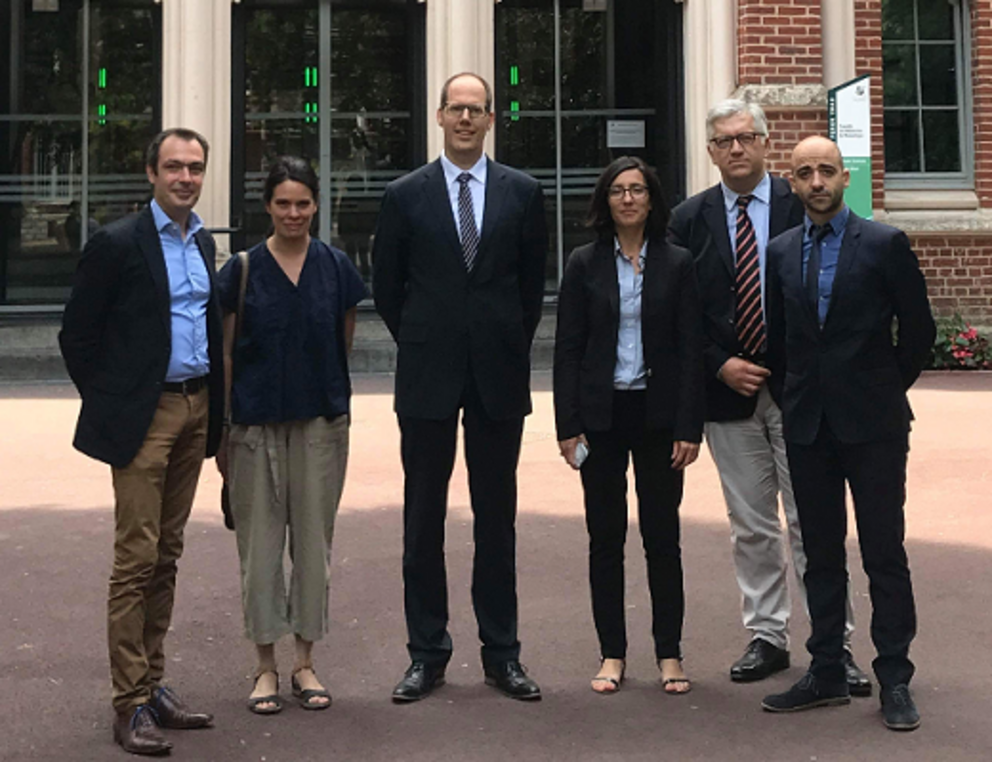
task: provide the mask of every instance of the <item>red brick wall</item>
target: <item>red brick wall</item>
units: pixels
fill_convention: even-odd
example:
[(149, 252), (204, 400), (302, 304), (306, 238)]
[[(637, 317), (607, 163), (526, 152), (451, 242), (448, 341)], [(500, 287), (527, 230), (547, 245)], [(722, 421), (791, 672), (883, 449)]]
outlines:
[(858, 76), (868, 74), (872, 75), (871, 97), (873, 118), (871, 128), (872, 152), (872, 187), (873, 207), (878, 210), (884, 208), (884, 127), (882, 117), (883, 102), (881, 24), (882, 0), (855, 0), (855, 68)]
[(827, 115), (825, 109), (795, 109), (767, 108), (766, 113), (769, 123), (770, 148), (767, 154), (767, 165), (773, 173), (781, 175), (789, 169), (792, 149), (802, 139), (814, 134), (827, 135)]
[(822, 45), (820, 29), (820, 14), (821, 0), (739, 0), (738, 49), (739, 78), (741, 83), (754, 84), (818, 84), (822, 82)]
[(941, 234), (937, 235), (913, 235), (911, 239), (926, 278), (932, 307), (936, 314), (949, 315), (958, 312), (968, 321), (987, 326), (992, 325), (992, 237)]
[(971, 5), (972, 39), (972, 86), (975, 152), (975, 187), (981, 207), (992, 207), (992, 2), (981, 0)]

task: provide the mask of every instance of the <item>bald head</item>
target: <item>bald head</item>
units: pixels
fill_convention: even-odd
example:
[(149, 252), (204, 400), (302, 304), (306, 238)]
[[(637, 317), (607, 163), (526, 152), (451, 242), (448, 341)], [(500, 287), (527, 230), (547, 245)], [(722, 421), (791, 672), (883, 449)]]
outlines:
[(835, 142), (821, 136), (812, 136), (801, 141), (793, 151), (791, 181), (793, 189), (802, 201), (809, 217), (814, 223), (822, 225), (829, 221), (844, 207), (844, 191), (849, 183), (849, 171), (844, 168), (842, 156)]

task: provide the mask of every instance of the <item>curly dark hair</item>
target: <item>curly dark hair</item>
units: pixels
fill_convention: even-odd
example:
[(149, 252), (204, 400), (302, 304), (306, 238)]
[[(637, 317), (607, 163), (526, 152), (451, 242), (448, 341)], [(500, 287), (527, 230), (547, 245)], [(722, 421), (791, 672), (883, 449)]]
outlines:
[(657, 173), (640, 158), (635, 156), (620, 156), (604, 169), (597, 181), (592, 195), (586, 220), (586, 226), (593, 229), (601, 240), (610, 240), (615, 236), (616, 230), (609, 204), (609, 190), (615, 179), (623, 172), (635, 169), (641, 172), (647, 185), (652, 208), (648, 215), (645, 228), (645, 235), (647, 239), (665, 240), (670, 214), (670, 208)]

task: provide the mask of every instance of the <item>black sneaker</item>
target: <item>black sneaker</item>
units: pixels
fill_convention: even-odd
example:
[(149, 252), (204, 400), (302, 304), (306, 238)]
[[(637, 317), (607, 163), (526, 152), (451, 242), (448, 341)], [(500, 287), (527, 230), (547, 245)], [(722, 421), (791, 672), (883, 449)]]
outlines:
[(762, 708), (767, 711), (778, 713), (794, 712), (819, 707), (850, 704), (850, 693), (846, 683), (835, 684), (827, 684), (817, 681), (812, 673), (808, 672), (787, 691), (783, 693), (766, 696), (762, 702)]
[(883, 687), (880, 692), (881, 708), (884, 723), (887, 728), (898, 731), (912, 731), (920, 726), (920, 716), (911, 695), (908, 685), (903, 683), (892, 687)]

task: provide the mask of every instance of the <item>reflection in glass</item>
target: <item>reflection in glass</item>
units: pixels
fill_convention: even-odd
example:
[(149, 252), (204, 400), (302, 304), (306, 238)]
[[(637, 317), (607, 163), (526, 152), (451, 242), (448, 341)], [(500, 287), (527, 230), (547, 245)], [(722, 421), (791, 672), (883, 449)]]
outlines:
[(954, 40), (954, 14), (955, 10), (951, 2), (944, 0), (917, 0), (918, 26), (918, 37), (922, 40)]
[(954, 45), (927, 45), (920, 47), (920, 74), (922, 94), (922, 105), (927, 106), (947, 105), (952, 106), (957, 105), (957, 75)]
[(925, 172), (956, 172), (961, 171), (958, 115), (956, 110), (928, 110), (923, 112), (923, 122), (925, 153)]
[(882, 32), (883, 40), (913, 40), (915, 36), (914, 17), (914, 0), (882, 0)]
[(897, 111), (887, 110), (884, 115), (885, 167), (887, 172), (922, 172), (920, 158), (919, 127), (918, 114), (915, 110)]
[(883, 46), (883, 63), (884, 103), (885, 107), (918, 105), (917, 90), (916, 47), (911, 44), (892, 44)]

